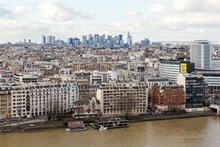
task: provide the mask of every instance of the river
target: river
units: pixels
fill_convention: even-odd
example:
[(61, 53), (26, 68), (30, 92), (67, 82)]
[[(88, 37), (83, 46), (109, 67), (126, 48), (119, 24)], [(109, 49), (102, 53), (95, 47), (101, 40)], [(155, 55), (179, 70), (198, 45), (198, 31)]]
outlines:
[(199, 147), (220, 147), (220, 116), (213, 116), (211, 117), (205, 117), (195, 118), (152, 121), (134, 123), (130, 123), (128, 128), (115, 129), (103, 131), (99, 131), (89, 127), (87, 131), (79, 132), (65, 132), (64, 129), (47, 130), (36, 132), (16, 133), (0, 134), (0, 147), (66, 147), (78, 147), (82, 146), (101, 147), (113, 147), (117, 146), (122, 147), (153, 147), (151, 146), (160, 147)]

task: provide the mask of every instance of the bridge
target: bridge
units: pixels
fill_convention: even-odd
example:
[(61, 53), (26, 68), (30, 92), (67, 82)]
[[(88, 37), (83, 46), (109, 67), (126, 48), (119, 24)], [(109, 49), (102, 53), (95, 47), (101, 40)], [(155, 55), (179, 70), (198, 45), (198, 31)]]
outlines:
[(216, 104), (211, 104), (208, 106), (212, 109), (213, 109), (217, 110), (217, 114), (220, 114), (220, 105)]

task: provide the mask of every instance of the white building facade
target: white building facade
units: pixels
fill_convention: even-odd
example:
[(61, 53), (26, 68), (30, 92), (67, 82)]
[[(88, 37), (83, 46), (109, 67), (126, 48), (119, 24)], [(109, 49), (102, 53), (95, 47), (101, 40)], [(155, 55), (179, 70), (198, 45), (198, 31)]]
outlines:
[(195, 67), (198, 68), (207, 68), (207, 69), (211, 68), (211, 46), (210, 42), (209, 42), (205, 40), (197, 40), (193, 42), (190, 46), (190, 61), (194, 63), (195, 63)]
[(31, 98), (30, 105), (30, 114), (33, 115), (43, 115), (51, 113), (60, 113), (71, 112), (73, 107), (73, 102), (77, 100), (78, 100), (78, 87), (76, 82), (75, 81), (67, 80), (69, 81), (56, 82), (52, 82), (32, 83), (30, 86), (30, 100)]

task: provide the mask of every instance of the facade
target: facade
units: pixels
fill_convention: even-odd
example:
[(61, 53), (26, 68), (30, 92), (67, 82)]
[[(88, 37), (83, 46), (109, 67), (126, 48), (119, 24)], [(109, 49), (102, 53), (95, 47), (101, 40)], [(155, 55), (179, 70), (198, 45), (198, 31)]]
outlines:
[(52, 36), (47, 36), (47, 41), (46, 39), (48, 45), (49, 43), (51, 46), (52, 42)]
[(202, 108), (203, 106), (204, 99), (205, 95), (205, 82), (203, 77), (201, 76), (203, 75), (185, 74), (179, 74), (177, 81), (177, 84), (181, 85), (185, 88), (184, 89), (186, 97), (186, 108)]
[(207, 85), (208, 89), (207, 94), (212, 95), (219, 95), (220, 93), (220, 70), (208, 69), (210, 70), (199, 69), (201, 70), (196, 70), (196, 73), (203, 75), (204, 80)]
[(147, 72), (145, 70), (145, 65), (138, 65), (136, 66), (134, 71), (130, 71), (131, 77), (131, 78), (140, 82), (146, 81), (147, 76)]
[(105, 72), (111, 70), (112, 64), (111, 62), (76, 62), (72, 64), (73, 71), (78, 71), (83, 70), (90, 71), (97, 70)]
[(159, 78), (156, 77), (154, 78), (149, 78), (146, 80), (148, 85), (148, 88), (151, 89), (153, 85), (157, 84), (162, 87), (162, 86), (166, 86), (167, 85), (168, 87), (169, 83), (169, 82), (167, 78), (161, 78), (157, 77)]
[(12, 117), (11, 100), (11, 95), (10, 86), (6, 85), (0, 85), (0, 118), (10, 118)]
[(86, 99), (81, 99), (74, 102), (73, 107), (75, 116), (80, 114), (82, 115), (86, 115), (100, 113), (100, 103), (97, 99), (93, 97), (93, 98), (88, 99), (84, 98)]
[(210, 42), (209, 42), (206, 40), (197, 40), (193, 42), (190, 46), (190, 61), (194, 63), (195, 63), (195, 67), (198, 68), (207, 68), (207, 69), (211, 68), (211, 46)]
[(184, 90), (183, 86), (166, 86), (162, 87), (157, 84), (154, 84), (150, 91), (150, 105), (152, 109), (156, 108), (156, 112), (172, 112), (181, 111), (185, 109), (185, 97)]
[(194, 72), (195, 68), (195, 67), (194, 63), (192, 63), (185, 61), (181, 61), (171, 60), (169, 61), (160, 61), (159, 69), (159, 73), (161, 77), (168, 78), (171, 83), (172, 84), (176, 84), (177, 80), (177, 75), (178, 77), (179, 73), (189, 73)]
[(45, 82), (31, 83), (30, 86), (30, 97), (31, 101), (30, 102), (30, 114), (34, 116), (35, 115), (55, 114), (69, 112), (74, 111), (72, 110), (73, 106), (73, 102), (77, 100), (78, 100), (78, 87), (76, 82), (72, 80), (68, 80), (66, 81), (62, 80), (61, 82)]
[(61, 68), (59, 71), (59, 75), (64, 76), (72, 76), (73, 75), (72, 68)]
[(14, 80), (13, 76), (15, 75), (12, 73), (12, 72), (4, 70), (1, 70), (0, 73), (0, 81), (4, 83), (13, 82)]
[(24, 73), (30, 74), (31, 73), (40, 73), (40, 65), (38, 64), (37, 64), (28, 63), (24, 64)]
[(11, 105), (12, 113), (12, 117), (20, 117), (30, 115), (30, 101), (29, 88), (30, 88), (28, 84), (24, 83), (20, 83), (12, 85), (11, 86)]
[(38, 82), (38, 76), (33, 75), (29, 75), (15, 74), (14, 77), (14, 81), (17, 82), (29, 83), (33, 83)]
[(42, 44), (45, 44), (46, 42), (46, 38), (43, 34), (42, 36)]
[(214, 58), (211, 62), (211, 68), (214, 69), (220, 69), (220, 59), (216, 60), (218, 59), (214, 60)]
[(132, 35), (131, 37), (130, 32), (128, 32), (127, 39), (127, 44), (128, 46), (132, 46)]
[(80, 84), (78, 85), (79, 89), (79, 99), (83, 99), (88, 98), (96, 97), (96, 91), (99, 87), (99, 84)]
[(147, 84), (144, 82), (121, 83), (112, 82), (110, 83), (102, 83), (97, 91), (97, 98), (101, 103), (101, 111), (104, 116), (108, 116), (127, 115), (136, 115), (145, 113), (147, 108), (148, 102), (148, 91)]
[(98, 71), (94, 71), (90, 76), (90, 83), (93, 84), (99, 84), (103, 82), (103, 75)]

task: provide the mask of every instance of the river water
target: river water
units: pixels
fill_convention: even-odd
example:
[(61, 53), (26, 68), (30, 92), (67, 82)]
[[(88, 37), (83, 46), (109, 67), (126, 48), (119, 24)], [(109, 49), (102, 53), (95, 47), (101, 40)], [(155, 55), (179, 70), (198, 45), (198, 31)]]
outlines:
[(167, 120), (130, 123), (128, 128), (114, 129), (103, 131), (99, 131), (89, 127), (87, 131), (79, 132), (65, 132), (64, 129), (46, 130), (37, 132), (15, 133), (4, 134), (0, 134), (0, 147), (66, 147), (78, 147), (82, 146), (101, 147), (116, 147), (114, 146), (123, 147), (153, 147), (151, 146), (160, 147), (220, 147), (220, 116), (214, 116), (212, 117), (205, 117), (195, 118), (181, 119)]

